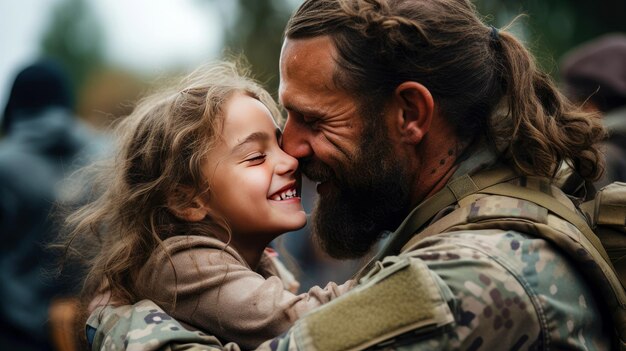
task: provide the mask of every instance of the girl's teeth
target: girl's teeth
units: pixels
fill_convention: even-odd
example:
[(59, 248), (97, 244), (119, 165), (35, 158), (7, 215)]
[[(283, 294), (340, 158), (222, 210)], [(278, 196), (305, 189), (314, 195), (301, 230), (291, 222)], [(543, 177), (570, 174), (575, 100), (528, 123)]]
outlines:
[(281, 194), (273, 196), (272, 199), (272, 200), (279, 201), (296, 197), (297, 194), (295, 189), (290, 189)]
[(296, 191), (296, 189), (290, 189), (284, 192), (284, 193), (272, 196), (272, 200), (277, 201), (285, 200), (293, 198), (297, 196), (298, 194)]

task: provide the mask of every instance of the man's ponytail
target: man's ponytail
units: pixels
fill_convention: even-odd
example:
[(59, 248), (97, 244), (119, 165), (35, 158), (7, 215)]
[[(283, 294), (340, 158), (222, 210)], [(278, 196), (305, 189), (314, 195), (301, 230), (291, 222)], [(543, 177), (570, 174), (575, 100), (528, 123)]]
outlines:
[(584, 179), (595, 180), (603, 173), (603, 162), (601, 152), (596, 146), (607, 135), (600, 120), (579, 110), (563, 97), (552, 82), (549, 76), (538, 69), (531, 55), (514, 36), (506, 32), (499, 32), (494, 48), (506, 101), (508, 126), (502, 126), (510, 131), (503, 134), (496, 122), (492, 126), (494, 135), (506, 135), (509, 141), (504, 155), (521, 173), (548, 176), (554, 176), (562, 162), (568, 162)]

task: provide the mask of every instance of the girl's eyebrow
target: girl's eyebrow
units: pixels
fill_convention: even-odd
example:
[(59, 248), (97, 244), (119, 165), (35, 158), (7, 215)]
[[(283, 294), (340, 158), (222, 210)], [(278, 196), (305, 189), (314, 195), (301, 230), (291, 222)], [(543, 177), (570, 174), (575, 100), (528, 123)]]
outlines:
[(232, 151), (233, 153), (242, 148), (245, 144), (257, 142), (264, 142), (269, 141), (270, 137), (267, 133), (263, 132), (254, 132), (247, 136), (244, 140), (240, 142), (235, 146), (234, 146)]

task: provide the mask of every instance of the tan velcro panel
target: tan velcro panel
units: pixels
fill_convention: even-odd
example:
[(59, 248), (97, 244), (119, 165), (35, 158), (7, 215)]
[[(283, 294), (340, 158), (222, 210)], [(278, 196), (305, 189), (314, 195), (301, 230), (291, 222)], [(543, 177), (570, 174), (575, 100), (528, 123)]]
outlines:
[(455, 321), (446, 302), (442, 297), (437, 284), (426, 266), (421, 260), (407, 257), (394, 258), (398, 261), (385, 268), (385, 261), (378, 265), (376, 273), (365, 277), (357, 288), (306, 316), (297, 323), (295, 330), (299, 345), (306, 350), (332, 351), (337, 350), (360, 350), (377, 344), (408, 332), (421, 333)]

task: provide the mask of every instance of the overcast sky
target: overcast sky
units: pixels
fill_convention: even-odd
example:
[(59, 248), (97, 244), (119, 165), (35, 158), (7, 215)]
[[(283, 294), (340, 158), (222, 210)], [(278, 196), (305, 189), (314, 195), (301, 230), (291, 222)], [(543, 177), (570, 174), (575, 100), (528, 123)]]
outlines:
[[(201, 5), (193, 0), (88, 0), (104, 31), (106, 57), (112, 63), (130, 69), (150, 74), (176, 67), (192, 67), (217, 56), (221, 46), (221, 16), (208, 1)], [(3, 110), (11, 83), (18, 70), (36, 58), (39, 43), (49, 22), (53, 8), (61, 0), (1, 0), (0, 5), (0, 105)]]

